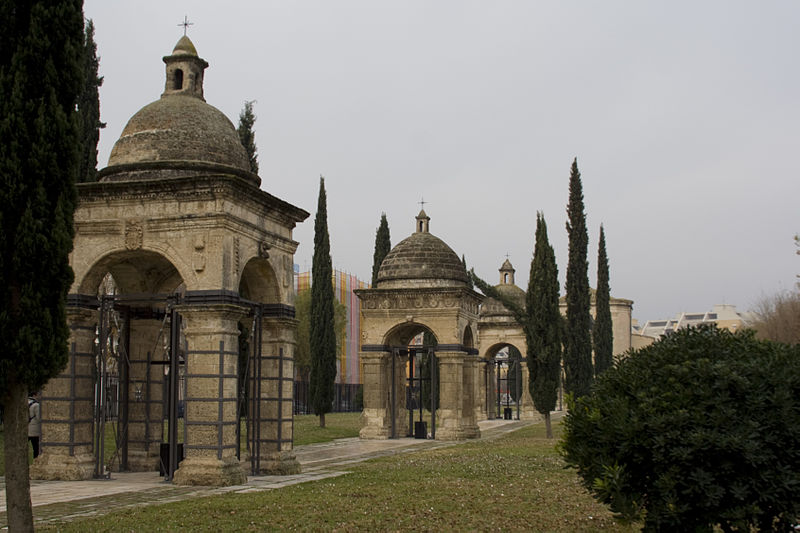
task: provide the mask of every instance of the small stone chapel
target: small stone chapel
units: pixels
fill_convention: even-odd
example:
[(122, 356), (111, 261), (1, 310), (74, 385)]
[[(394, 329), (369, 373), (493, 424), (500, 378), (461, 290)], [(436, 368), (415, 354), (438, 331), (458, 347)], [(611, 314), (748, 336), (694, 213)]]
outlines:
[[(70, 354), (66, 369), (44, 387), (42, 403), (43, 452), (31, 469), (33, 479), (78, 479), (106, 476), (100, 431), (106, 406), (98, 396), (108, 384), (97, 371), (109, 364), (118, 365), (120, 406), (118, 438), (124, 470), (158, 470), (164, 441), (170, 442), (167, 478), (184, 485), (234, 485), (246, 480), (246, 472), (285, 474), (300, 470), (292, 449), (293, 354), (296, 324), (293, 305), (293, 256), (298, 244), (291, 235), (296, 224), (306, 219), (309, 213), (261, 190), (261, 177), (251, 172), (248, 159), (231, 120), (203, 99), (203, 80), (208, 63), (199, 56), (191, 40), (183, 35), (170, 55), (163, 58), (167, 72), (162, 97), (139, 110), (127, 123), (96, 183), (78, 184), (79, 202), (75, 216), (75, 240), (70, 262), (76, 276), (68, 298), (67, 318), (71, 329)], [(246, 453), (239, 418), (244, 411), (248, 420)], [(113, 277), (114, 292), (101, 293), (108, 276)], [(177, 410), (181, 409), (182, 423), (177, 423)], [(246, 343), (249, 356), (240, 357)]]

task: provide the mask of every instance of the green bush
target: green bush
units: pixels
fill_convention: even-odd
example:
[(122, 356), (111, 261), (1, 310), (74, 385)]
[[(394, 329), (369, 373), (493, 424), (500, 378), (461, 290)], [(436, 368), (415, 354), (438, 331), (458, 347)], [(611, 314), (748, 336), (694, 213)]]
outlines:
[(565, 419), (565, 432), (560, 449), (569, 466), (576, 468), (585, 486), (622, 519), (644, 519), (644, 531), (711, 531), (715, 525), (724, 531), (789, 530), (800, 516), (800, 347), (758, 340), (750, 331), (734, 333), (710, 327), (684, 329), (624, 358), (596, 380), (591, 395), (572, 403)]

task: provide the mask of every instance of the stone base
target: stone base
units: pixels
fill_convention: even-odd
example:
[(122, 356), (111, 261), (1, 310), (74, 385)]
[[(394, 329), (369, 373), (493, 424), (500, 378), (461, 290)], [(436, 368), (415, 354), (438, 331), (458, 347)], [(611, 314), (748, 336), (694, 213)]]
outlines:
[(53, 480), (70, 481), (87, 480), (93, 478), (95, 465), (94, 457), (89, 454), (76, 455), (72, 456), (66, 455), (47, 453), (42, 453), (34, 462), (30, 468), (30, 475), (31, 479), (43, 480)]
[(186, 458), (181, 462), (179, 467), (175, 472), (173, 482), (178, 485), (221, 486), (227, 486), (243, 484), (247, 477), (235, 456), (228, 459), (220, 460), (213, 458), (200, 458), (196, 457)]
[(129, 449), (128, 456), (128, 470), (132, 472), (137, 472), (158, 471), (159, 467), (160, 459), (159, 455), (151, 455), (146, 452), (130, 451)]
[(359, 437), (362, 439), (383, 440), (391, 438), (391, 430), (386, 428), (382, 428), (373, 426), (368, 426), (366, 427), (362, 427), (359, 432)]
[(457, 440), (463, 440), (480, 438), (480, 428), (475, 424), (474, 426), (464, 426), (452, 428), (445, 427), (441, 428), (437, 427), (436, 434), (436, 440), (450, 441)]
[[(260, 462), (259, 474), (268, 475), (288, 475), (299, 474), (301, 471), (301, 466), (292, 450), (279, 452), (261, 453)], [(250, 460), (242, 461), (242, 466), (245, 471), (249, 471), (251, 467)]]

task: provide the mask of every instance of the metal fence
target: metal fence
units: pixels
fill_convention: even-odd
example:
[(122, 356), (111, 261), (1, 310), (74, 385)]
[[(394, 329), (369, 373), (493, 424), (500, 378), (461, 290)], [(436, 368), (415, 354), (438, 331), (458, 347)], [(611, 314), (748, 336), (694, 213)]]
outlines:
[[(361, 384), (344, 384), (334, 383), (334, 397), (331, 412), (360, 412), (363, 407), (363, 389)], [(294, 381), (294, 414), (314, 414), (309, 395), (309, 383), (301, 381)]]

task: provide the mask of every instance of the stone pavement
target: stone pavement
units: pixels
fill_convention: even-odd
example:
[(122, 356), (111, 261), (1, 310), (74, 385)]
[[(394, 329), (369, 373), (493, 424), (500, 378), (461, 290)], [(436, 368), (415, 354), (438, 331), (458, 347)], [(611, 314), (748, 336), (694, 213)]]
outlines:
[[(224, 487), (179, 486), (164, 482), (157, 472), (114, 472), (109, 479), (81, 481), (49, 481), (31, 480), (31, 497), (34, 508), (34, 519), (36, 523), (102, 514), (132, 506), (167, 503), (192, 498), (233, 492), (242, 493), (270, 490), (305, 482), (344, 475), (349, 465), (373, 458), (426, 449), (440, 448), (470, 441), (440, 441), (406, 438), (386, 440), (362, 440), (358, 438), (346, 438), (324, 443), (296, 447), (294, 451), (302, 467), (302, 474), (282, 476), (249, 476), (246, 484)], [(482, 440), (493, 439), (534, 422), (529, 421), (486, 420), (479, 423)], [(0, 478), (0, 529), (7, 530), (5, 487), (4, 478)]]

